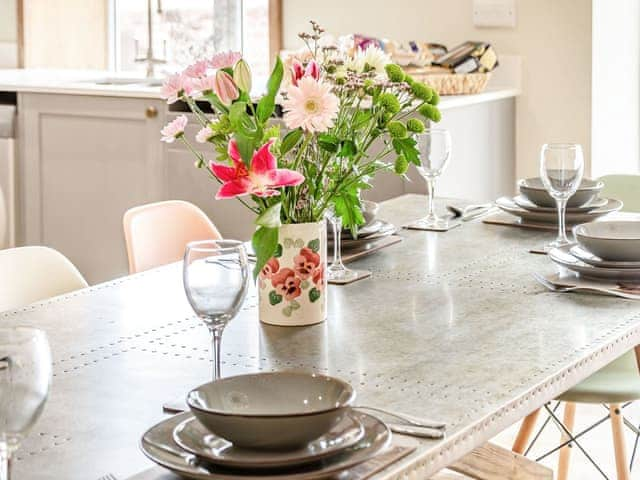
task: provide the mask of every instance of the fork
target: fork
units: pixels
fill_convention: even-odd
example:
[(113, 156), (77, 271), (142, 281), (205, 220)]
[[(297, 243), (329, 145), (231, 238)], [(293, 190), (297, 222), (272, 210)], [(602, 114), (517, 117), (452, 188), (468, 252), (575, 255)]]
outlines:
[(363, 406), (360, 405), (352, 407), (357, 410), (368, 410), (378, 412), (400, 420), (416, 427), (436, 429), (443, 429), (446, 427), (446, 423), (440, 421), (416, 417), (409, 415), (387, 410), (382, 408), (370, 406)]
[(615, 289), (595, 286), (589, 286), (571, 285), (555, 283), (549, 280), (545, 277), (537, 273), (533, 273), (533, 277), (541, 284), (551, 291), (559, 293), (566, 293), (576, 291), (590, 291), (603, 293), (627, 299), (640, 300), (640, 295), (637, 295), (623, 292)]

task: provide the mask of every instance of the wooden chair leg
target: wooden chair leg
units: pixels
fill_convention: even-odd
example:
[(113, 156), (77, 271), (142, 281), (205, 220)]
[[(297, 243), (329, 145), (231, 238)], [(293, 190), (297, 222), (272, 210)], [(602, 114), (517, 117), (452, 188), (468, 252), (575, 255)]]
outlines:
[(512, 451), (519, 454), (523, 454), (526, 448), (537, 421), (540, 412), (540, 408), (527, 416), (523, 420), (512, 448)]
[(624, 438), (624, 424), (621, 407), (619, 404), (611, 404), (609, 407), (610, 411), (613, 440), (616, 464), (617, 478), (619, 480), (630, 480), (630, 473), (628, 467), (626, 450)]
[[(558, 464), (558, 471), (557, 480), (566, 480), (568, 476), (569, 466), (570, 462), (571, 448), (567, 445), (560, 450)], [(573, 433), (574, 422), (575, 418), (576, 404), (572, 402), (565, 402), (563, 423), (568, 431)], [(561, 443), (563, 443), (569, 439), (565, 432), (561, 436)]]

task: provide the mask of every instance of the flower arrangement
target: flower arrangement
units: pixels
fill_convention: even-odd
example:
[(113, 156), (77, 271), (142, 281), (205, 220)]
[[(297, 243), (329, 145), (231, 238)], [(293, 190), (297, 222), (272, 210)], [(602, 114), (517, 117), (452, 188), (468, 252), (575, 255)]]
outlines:
[[(383, 169), (404, 175), (410, 163), (419, 164), (418, 151), (412, 134), (423, 132), (425, 125), (420, 116), (435, 122), (440, 120), (437, 91), (409, 76), (374, 44), (363, 50), (351, 46), (323, 45), (323, 28), (311, 21), (311, 31), (299, 34), (308, 49), (305, 55), (291, 61), (288, 69), (278, 56), (264, 93), (259, 99), (251, 98), (252, 78), (249, 66), (237, 52), (220, 53), (207, 60), (199, 61), (167, 79), (162, 88), (162, 94), (169, 104), (181, 100), (187, 104), (201, 128), (195, 138), (196, 142), (211, 145), (216, 158), (208, 162), (184, 135), (188, 117), (183, 114), (162, 129), (162, 141), (183, 140), (197, 158), (196, 165), (221, 184), (216, 199), (236, 198), (256, 214), (256, 230), (251, 241), (257, 257), (254, 276), (274, 281), (275, 294), (290, 300), (311, 273), (307, 266), (315, 257), (302, 248), (299, 257), (301, 268), (299, 272), (280, 271), (274, 274), (275, 264), (272, 260), (278, 249), (278, 230), (281, 225), (322, 221), (326, 209), (332, 206), (348, 228), (357, 233), (358, 226), (364, 222), (360, 201), (360, 192), (371, 187), (370, 180)], [(205, 114), (197, 104), (200, 100), (208, 101), (215, 113), (211, 116)], [(274, 118), (277, 102), (282, 105), (284, 129)], [(382, 148), (371, 148), (375, 141), (381, 142)]]

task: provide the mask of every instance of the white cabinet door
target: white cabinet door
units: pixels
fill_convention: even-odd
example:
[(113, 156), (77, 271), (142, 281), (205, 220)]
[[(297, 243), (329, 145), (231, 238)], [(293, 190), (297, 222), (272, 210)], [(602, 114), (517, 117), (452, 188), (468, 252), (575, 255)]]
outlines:
[(164, 197), (165, 162), (159, 133), (164, 121), (164, 104), (159, 100), (43, 94), (21, 94), (19, 101), (20, 129), (20, 167), (22, 243), (47, 245), (57, 249), (70, 258), (91, 284), (128, 273), (122, 225), (122, 214), (132, 206), (159, 200)]

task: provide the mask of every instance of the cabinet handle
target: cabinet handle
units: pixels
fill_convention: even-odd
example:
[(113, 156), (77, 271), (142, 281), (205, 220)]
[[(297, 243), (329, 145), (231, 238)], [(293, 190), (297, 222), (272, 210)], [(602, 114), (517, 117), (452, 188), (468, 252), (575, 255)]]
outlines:
[(152, 106), (150, 106), (146, 108), (145, 113), (146, 117), (150, 119), (153, 118), (155, 118), (158, 114), (158, 109)]

